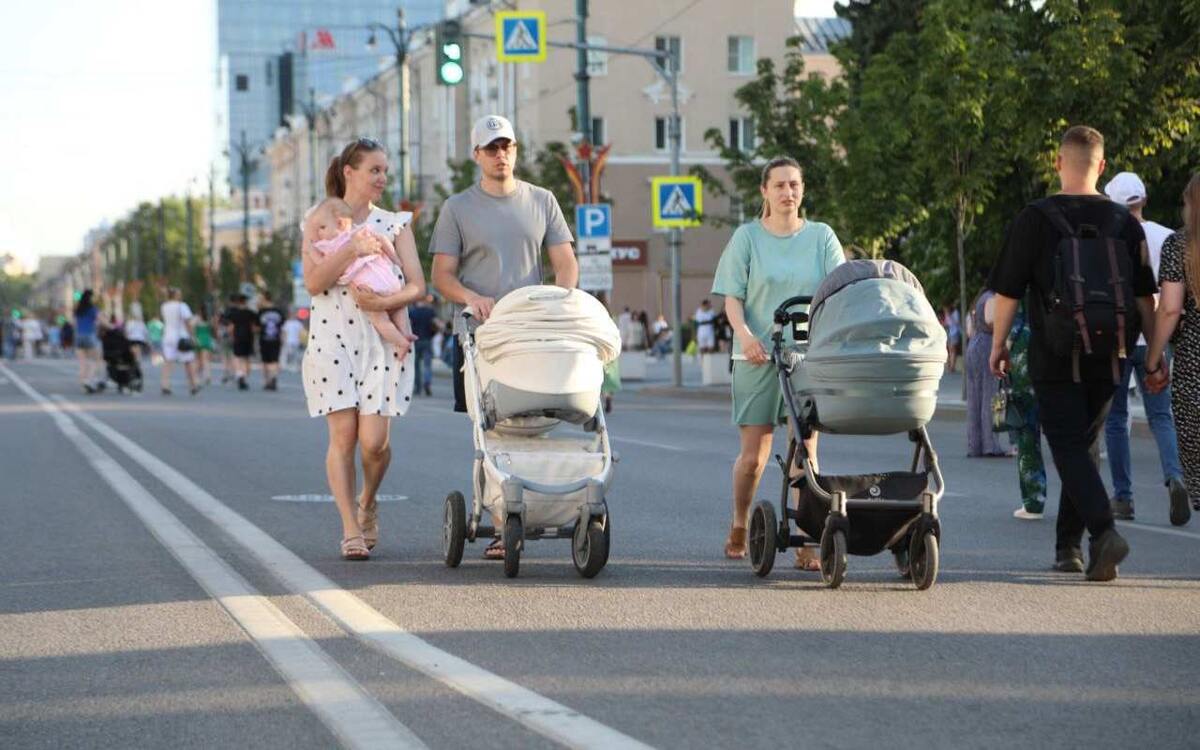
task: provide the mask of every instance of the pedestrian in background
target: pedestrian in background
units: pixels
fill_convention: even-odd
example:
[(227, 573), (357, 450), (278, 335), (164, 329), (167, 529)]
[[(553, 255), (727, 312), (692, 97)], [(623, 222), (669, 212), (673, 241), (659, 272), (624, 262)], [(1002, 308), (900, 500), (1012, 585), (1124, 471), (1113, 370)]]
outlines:
[[(825, 276), (845, 260), (841, 244), (830, 226), (803, 218), (801, 211), (804, 189), (802, 169), (796, 160), (784, 156), (767, 162), (761, 173), (760, 192), (764, 200), (761, 218), (738, 227), (721, 255), (711, 293), (725, 296), (725, 311), (735, 332), (732, 381), (733, 421), (739, 428), (740, 450), (732, 468), (733, 516), (723, 550), (727, 558), (738, 559), (746, 556), (746, 527), (751, 504), (770, 455), (775, 427), (787, 419), (779, 380), (767, 349), (775, 308), (792, 296), (813, 294)], [(798, 547), (795, 567), (818, 571), (820, 565), (810, 548)], [(803, 443), (810, 460), (816, 465), (817, 433)]]
[(194, 321), (195, 340), (196, 346), (197, 378), (202, 385), (211, 385), (211, 362), (214, 349), (213, 327), (209, 319), (208, 304), (201, 304), (199, 311)]
[(84, 289), (74, 309), (75, 325), (75, 346), (77, 359), (79, 366), (78, 377), (83, 390), (88, 393), (94, 393), (104, 389), (106, 380), (101, 374), (101, 363), (97, 326), (99, 311), (93, 302), (93, 293), (91, 289)]
[[(1200, 172), (1190, 178), (1184, 193), (1184, 229), (1171, 235), (1163, 244), (1160, 271), (1161, 290), (1155, 328), (1145, 359), (1147, 387), (1160, 393), (1170, 378), (1173, 413), (1183, 471), (1191, 503), (1191, 510), (1200, 512), (1200, 310), (1196, 307), (1200, 296)], [(1172, 524), (1181, 525), (1189, 520), (1181, 513), (1177, 515), (1172, 503)], [(1169, 341), (1174, 351), (1174, 362), (1168, 363), (1165, 353)]]
[[(1056, 535), (1055, 570), (1085, 573), (1090, 581), (1114, 580), (1130, 548), (1115, 528), (1107, 492), (1090, 451), (1100, 434), (1119, 374), (1118, 353), (1133, 345), (1139, 320), (1148, 338), (1152, 337), (1155, 283), (1144, 249), (1144, 232), (1125, 208), (1110, 201), (1095, 188), (1105, 166), (1101, 133), (1089, 127), (1074, 127), (1065, 132), (1055, 163), (1062, 191), (1024, 208), (1009, 227), (1006, 243), (992, 271), (988, 287), (996, 292), (993, 344), (989, 362), (995, 376), (1002, 377), (1009, 368), (1008, 338), (1019, 302), (1031, 287), (1029, 364), (1041, 420), (1062, 484)], [(1078, 324), (1092, 326), (1072, 314), (1069, 305), (1054, 302), (1087, 295), (1088, 289), (1107, 289), (1110, 295), (1136, 299), (1136, 307), (1129, 307), (1123, 342), (1115, 331), (1089, 331), (1088, 346), (1100, 349), (1094, 357), (1083, 352)], [(1069, 278), (1056, 273), (1056, 258), (1069, 263), (1072, 247), (1098, 255), (1105, 245), (1112, 264), (1129, 272), (1091, 273), (1092, 266), (1079, 266)], [(1085, 527), (1091, 536), (1089, 559), (1085, 570), (1081, 546)]]
[(436, 318), (432, 295), (428, 295), (409, 308), (409, 320), (412, 333), (417, 337), (415, 345), (416, 392), (431, 397), (433, 346)]
[(171, 395), (171, 374), (174, 364), (178, 363), (184, 366), (189, 388), (189, 393), (194, 396), (199, 390), (196, 375), (195, 361), (196, 355), (196, 342), (194, 332), (194, 316), (189, 306), (182, 299), (182, 294), (180, 288), (172, 287), (168, 291), (168, 300), (160, 306), (160, 315), (163, 323), (162, 344), (163, 361), (160, 374), (161, 393), (165, 396)]
[(143, 356), (150, 354), (150, 346), (147, 340), (148, 334), (147, 326), (139, 313), (131, 315), (126, 321), (124, 333), (131, 346), (131, 350), (135, 360), (140, 366)]
[(704, 298), (693, 315), (698, 352), (702, 354), (715, 352), (717, 340), (715, 326), (716, 315), (708, 298)]
[(988, 362), (992, 341), (992, 325), (994, 305), (994, 292), (984, 289), (976, 299), (968, 319), (969, 340), (964, 363), (964, 375), (966, 381), (967, 437), (967, 457), (1002, 457), (1010, 455), (1000, 444), (993, 429), (992, 402), (998, 390), (999, 380), (992, 374)]
[(41, 343), (44, 337), (42, 324), (34, 315), (29, 315), (22, 320), (22, 335), (23, 357), (30, 360), (38, 356)]
[(304, 330), (304, 325), (296, 316), (294, 311), (283, 324), (282, 333), (282, 344), (281, 361), (283, 369), (294, 371), (302, 353), (302, 334)]
[(230, 341), (233, 366), (233, 375), (236, 379), (238, 390), (249, 390), (248, 380), (250, 368), (250, 360), (254, 351), (254, 333), (257, 322), (257, 315), (246, 306), (247, 298), (244, 294), (236, 293), (231, 298), (231, 304), (224, 314), (226, 335)]
[(956, 372), (956, 365), (962, 351), (962, 333), (960, 312), (956, 307), (949, 305), (943, 305), (942, 324), (947, 332), (947, 342), (948, 356), (946, 368), (948, 372)]
[(1016, 402), (1022, 416), (1022, 427), (1012, 431), (1012, 439), (1017, 448), (1017, 460), (1019, 487), (1023, 504), (1014, 511), (1013, 517), (1023, 520), (1041, 520), (1044, 516), (1044, 508), (1047, 495), (1047, 477), (1041, 443), (1041, 432), (1037, 403), (1029, 366), (1029, 348), (1031, 335), (1025, 303), (1021, 301), (1013, 323), (1010, 344), (1010, 365), (1008, 373), (1011, 398)]
[[(1149, 425), (1157, 446), (1164, 483), (1168, 491), (1170, 521), (1177, 526), (1186, 523), (1190, 516), (1188, 492), (1184, 482), (1175, 427), (1172, 416), (1170, 394), (1166, 392), (1152, 393), (1145, 386), (1147, 342), (1142, 335), (1124, 363), (1105, 426), (1105, 439), (1113, 488), (1111, 503), (1114, 517), (1121, 520), (1133, 520), (1135, 515), (1132, 487), (1132, 467), (1129, 442), (1130, 418), (1128, 406), (1130, 377), (1134, 374)], [(1144, 219), (1143, 211), (1147, 201), (1147, 191), (1141, 179), (1132, 172), (1121, 172), (1103, 188), (1111, 200), (1128, 208), (1132, 216), (1139, 222), (1145, 234), (1150, 264), (1157, 282), (1160, 268), (1162, 244), (1173, 233), (1166, 226)]]
[(282, 310), (274, 304), (272, 297), (268, 291), (261, 291), (255, 326), (259, 336), (259, 352), (263, 367), (264, 390), (276, 392), (280, 357), (282, 346), (282, 330), (285, 316)]
[[(386, 148), (374, 140), (360, 137), (346, 146), (331, 161), (325, 177), (326, 195), (342, 199), (351, 207), (353, 225), (376, 227), (391, 240), (399, 259), (402, 287), (386, 296), (336, 283), (356, 258), (381, 252), (381, 245), (366, 228), (356, 232), (341, 248), (323, 256), (313, 248), (317, 229), (306, 222), (302, 252), (304, 284), (312, 299), (309, 341), (301, 369), (309, 417), (323, 417), (329, 432), (325, 461), (327, 478), (342, 524), (340, 551), (345, 560), (367, 560), (380, 537), (376, 495), (391, 461), (390, 418), (408, 413), (414, 379), (411, 351), (403, 361), (394, 346), (385, 342), (364, 312), (390, 310), (408, 306), (426, 294), (425, 283), (412, 232), (410, 212), (395, 214), (376, 207), (373, 202), (380, 200), (389, 178)], [(362, 463), (362, 493), (355, 499), (357, 451)]]
[(69, 318), (60, 315), (61, 322), (60, 329), (60, 343), (64, 356), (68, 357), (72, 356), (75, 345), (75, 329)]

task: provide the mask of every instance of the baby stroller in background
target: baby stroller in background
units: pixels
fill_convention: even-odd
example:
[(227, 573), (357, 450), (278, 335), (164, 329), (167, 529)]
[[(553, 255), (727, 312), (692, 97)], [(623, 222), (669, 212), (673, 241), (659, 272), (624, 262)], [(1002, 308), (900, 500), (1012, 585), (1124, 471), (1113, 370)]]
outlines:
[(141, 392), (143, 378), (141, 369), (133, 354), (131, 344), (120, 327), (111, 327), (102, 333), (101, 338), (102, 356), (105, 361), (108, 376), (117, 386), (119, 392)]
[[(468, 310), (455, 317), (455, 332), (464, 352), (464, 381), (475, 450), (472, 477), (472, 506), (468, 519), (464, 494), (451, 491), (444, 505), (443, 543), (446, 565), (456, 568), (461, 561), (465, 542), (499, 535), (503, 543), (505, 576), (516, 577), (525, 540), (555, 538), (571, 539), (573, 564), (580, 575), (591, 579), (606, 565), (610, 546), (610, 525), (606, 494), (613, 478), (613, 458), (600, 398), (604, 364), (620, 355), (620, 335), (602, 303), (582, 290), (533, 285), (513, 291), (498, 301), (486, 323), (476, 327)], [(551, 434), (562, 422), (580, 425), (591, 437)], [(482, 523), (485, 509), (501, 518), (502, 530)]]
[[(775, 456), (783, 472), (779, 522), (771, 502), (761, 501), (754, 506), (749, 524), (748, 552), (755, 573), (762, 578), (770, 573), (777, 551), (819, 543), (821, 579), (834, 589), (844, 581), (848, 555), (871, 556), (890, 548), (900, 572), (922, 590), (932, 587), (938, 575), (940, 527), (938, 505), (944, 491), (944, 480), (925, 427), (935, 412), (938, 388), (947, 355), (945, 334), (916, 277), (899, 263), (862, 260), (845, 263), (829, 274), (812, 297), (798, 296), (786, 300), (774, 313), (772, 361), (778, 373), (790, 428), (786, 462)], [(841, 434), (876, 435), (906, 433), (915, 446), (911, 470), (843, 476), (826, 476), (816, 473), (800, 441), (816, 431)], [(794, 344), (785, 341), (784, 325), (792, 326)], [(792, 521), (803, 534), (791, 533)], [(806, 304), (809, 312), (792, 310)]]

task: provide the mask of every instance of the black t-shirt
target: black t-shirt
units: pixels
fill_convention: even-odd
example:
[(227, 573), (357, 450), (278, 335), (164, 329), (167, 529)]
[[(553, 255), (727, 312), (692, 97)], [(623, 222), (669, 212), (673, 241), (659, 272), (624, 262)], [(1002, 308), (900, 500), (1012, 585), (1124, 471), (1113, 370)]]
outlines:
[(226, 322), (233, 326), (233, 338), (235, 342), (244, 343), (253, 341), (254, 327), (258, 321), (258, 317), (255, 312), (247, 308), (239, 307), (233, 307), (226, 310), (223, 316)]
[[(1061, 236), (1042, 211), (1032, 206), (1028, 206), (1018, 214), (1009, 227), (1004, 247), (990, 275), (987, 287), (1009, 298), (1023, 299), (1029, 291), (1028, 307), (1031, 332), (1029, 351), (1030, 378), (1036, 382), (1069, 382), (1073, 380), (1071, 358), (1055, 357), (1044, 339), (1046, 307), (1054, 286), (1054, 255)], [(1139, 223), (1126, 209), (1102, 195), (1056, 195), (1051, 198), (1073, 227), (1084, 223), (1102, 227), (1119, 211), (1127, 216), (1119, 235), (1130, 253), (1134, 274), (1132, 285), (1135, 296), (1146, 297), (1158, 292), (1146, 249), (1144, 233)], [(1080, 376), (1083, 381), (1111, 381), (1113, 376), (1109, 359), (1080, 356)], [(1134, 306), (1126, 324), (1135, 329), (1140, 327), (1140, 316)]]
[(278, 342), (281, 337), (281, 330), (285, 317), (281, 309), (274, 307), (265, 307), (259, 309), (257, 316), (257, 323), (260, 329), (260, 342)]

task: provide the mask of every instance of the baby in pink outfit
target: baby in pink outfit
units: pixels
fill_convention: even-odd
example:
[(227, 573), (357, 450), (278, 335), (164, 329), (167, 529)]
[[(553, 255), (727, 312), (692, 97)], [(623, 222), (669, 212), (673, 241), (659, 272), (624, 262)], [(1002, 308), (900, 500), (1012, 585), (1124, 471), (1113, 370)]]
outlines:
[[(338, 279), (338, 285), (362, 285), (381, 295), (392, 293), (403, 287), (391, 265), (401, 266), (391, 241), (374, 232), (371, 236), (379, 242), (382, 252), (358, 257), (352, 262)], [(351, 238), (354, 233), (351, 207), (342, 199), (328, 198), (317, 206), (306, 222), (305, 234), (314, 238), (313, 247), (319, 255), (325, 256), (342, 248)], [(416, 338), (412, 335), (406, 307), (387, 311), (363, 311), (383, 340), (396, 346), (401, 358), (405, 357)]]

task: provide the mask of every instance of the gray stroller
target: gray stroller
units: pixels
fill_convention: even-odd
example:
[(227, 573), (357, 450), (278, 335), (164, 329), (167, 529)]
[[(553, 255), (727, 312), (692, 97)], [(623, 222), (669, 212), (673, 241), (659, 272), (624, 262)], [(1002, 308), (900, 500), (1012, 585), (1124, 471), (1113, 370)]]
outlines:
[[(896, 262), (863, 260), (845, 263), (829, 274), (812, 297), (799, 296), (788, 299), (774, 313), (772, 361), (777, 370), (787, 412), (789, 436), (786, 460), (776, 455), (783, 477), (778, 517), (772, 502), (761, 501), (754, 506), (749, 524), (748, 551), (754, 573), (763, 578), (771, 572), (776, 554), (794, 546), (819, 545), (822, 580), (832, 589), (841, 585), (847, 569), (847, 555), (873, 556), (887, 549), (893, 552), (899, 572), (922, 590), (932, 587), (938, 575), (940, 527), (938, 508), (945, 483), (925, 427), (935, 412), (939, 382), (947, 355), (945, 334), (916, 277)], [(818, 474), (800, 443), (815, 431), (857, 435), (906, 434), (915, 447), (910, 470), (840, 476)], [(785, 325), (792, 329), (791, 342), (785, 334)]]

